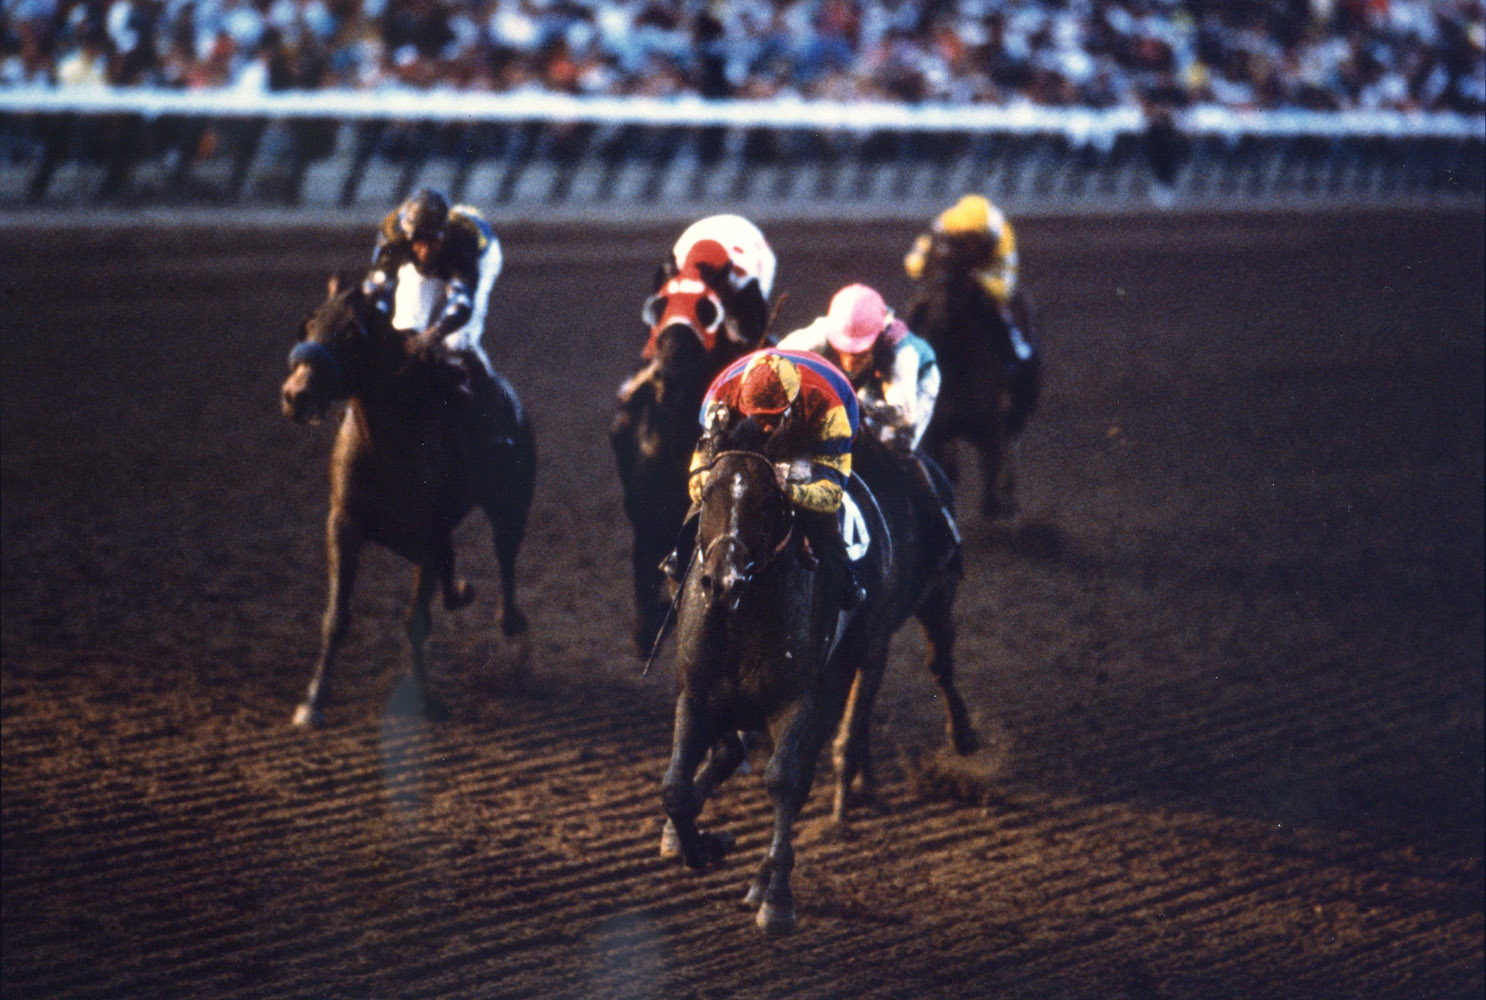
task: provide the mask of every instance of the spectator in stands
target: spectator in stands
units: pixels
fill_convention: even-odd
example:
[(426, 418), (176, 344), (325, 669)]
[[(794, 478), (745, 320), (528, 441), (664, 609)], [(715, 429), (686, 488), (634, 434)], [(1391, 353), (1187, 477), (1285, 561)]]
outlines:
[(107, 83), (134, 86), (230, 86), (273, 28), (292, 63), (325, 66), (324, 74), (289, 74), (294, 86), (455, 88), (506, 91), (530, 89), (575, 93), (772, 97), (791, 95), (847, 100), (1139, 107), (1174, 80), (1187, 102), (1231, 107), (1481, 112), (1486, 106), (1486, 4), (1479, 0), (1335, 0), (1329, 3), (1217, 4), (1195, 0), (1105, 0), (1099, 4), (951, 2), (923, 5), (893, 0), (748, 0), (716, 6), (669, 0), (79, 0), (12, 0), (0, 18), (0, 80)]

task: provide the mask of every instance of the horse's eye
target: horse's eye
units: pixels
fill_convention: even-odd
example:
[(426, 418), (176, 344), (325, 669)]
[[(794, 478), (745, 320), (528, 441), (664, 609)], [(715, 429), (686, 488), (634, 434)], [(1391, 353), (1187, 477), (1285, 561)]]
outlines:
[(715, 331), (721, 323), (723, 314), (720, 304), (716, 299), (709, 295), (698, 300), (696, 307), (696, 313), (697, 319), (704, 331), (710, 333)]
[(643, 322), (649, 327), (655, 327), (665, 311), (668, 299), (664, 296), (658, 295), (652, 295), (643, 303), (641, 317)]

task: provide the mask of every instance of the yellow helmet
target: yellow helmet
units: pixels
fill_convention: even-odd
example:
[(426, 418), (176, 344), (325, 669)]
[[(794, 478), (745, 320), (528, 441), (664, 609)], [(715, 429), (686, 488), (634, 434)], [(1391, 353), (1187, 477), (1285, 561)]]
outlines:
[(953, 206), (941, 213), (936, 222), (936, 226), (941, 232), (952, 235), (987, 232), (991, 227), (993, 209), (987, 198), (977, 194), (971, 194), (963, 197)]

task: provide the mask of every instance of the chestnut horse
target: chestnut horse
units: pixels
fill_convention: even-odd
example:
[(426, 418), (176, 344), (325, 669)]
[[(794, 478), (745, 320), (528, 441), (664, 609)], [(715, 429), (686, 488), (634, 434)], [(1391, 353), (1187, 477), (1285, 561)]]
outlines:
[(362, 545), (371, 541), (414, 563), (413, 599), (406, 617), (412, 675), (427, 714), (435, 719), (447, 713), (427, 688), (425, 644), (431, 625), (430, 601), (441, 586), (446, 609), (458, 609), (472, 601), (472, 588), (455, 577), (452, 531), (476, 505), (483, 509), (493, 530), (501, 587), (500, 626), (506, 637), (525, 635), (528, 625), (515, 597), (515, 560), (524, 535), (535, 482), (536, 456), (533, 428), (509, 383), (477, 362), (461, 365), (449, 360), (410, 358), (407, 337), (353, 285), (345, 287), (333, 277), (327, 299), (303, 322), (280, 398), (284, 414), (297, 423), (320, 421), (333, 401), (348, 401), (330, 458), (331, 498), (327, 529), (329, 596), (322, 626), (322, 645), (306, 698), (294, 715), (296, 725), (319, 726), (329, 691), (332, 664), (349, 626), (349, 607)]

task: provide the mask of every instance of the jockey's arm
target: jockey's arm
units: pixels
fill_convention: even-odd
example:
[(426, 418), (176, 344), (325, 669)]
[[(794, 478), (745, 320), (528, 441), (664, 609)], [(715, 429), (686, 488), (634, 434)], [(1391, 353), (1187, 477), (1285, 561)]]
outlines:
[(982, 286), (1003, 308), (1007, 307), (1015, 293), (1019, 267), (1019, 258), (1014, 232), (1009, 222), (1003, 226), (1000, 238), (995, 245), (988, 265), (975, 274)]
[(922, 233), (916, 239), (910, 250), (904, 259), (904, 266), (907, 276), (916, 281), (922, 276), (926, 260), (932, 244), (932, 236), (928, 233)]
[(424, 335), (433, 340), (441, 340), (446, 336), (462, 329), (468, 322), (473, 314), (473, 283), (460, 276), (455, 276), (446, 283), (443, 309), (430, 324)]
[(827, 513), (835, 512), (840, 506), (845, 483), (851, 474), (852, 460), (851, 448), (852, 432), (845, 409), (840, 404), (832, 407), (822, 416), (816, 429), (814, 450), (810, 457), (810, 478), (804, 483), (789, 483), (787, 489), (788, 497), (792, 504), (805, 510)]
[(363, 282), (362, 290), (375, 307), (390, 314), (397, 281), (396, 274), (399, 266), (397, 243), (388, 233), (388, 224), (385, 220), (374, 249), (372, 266)]

